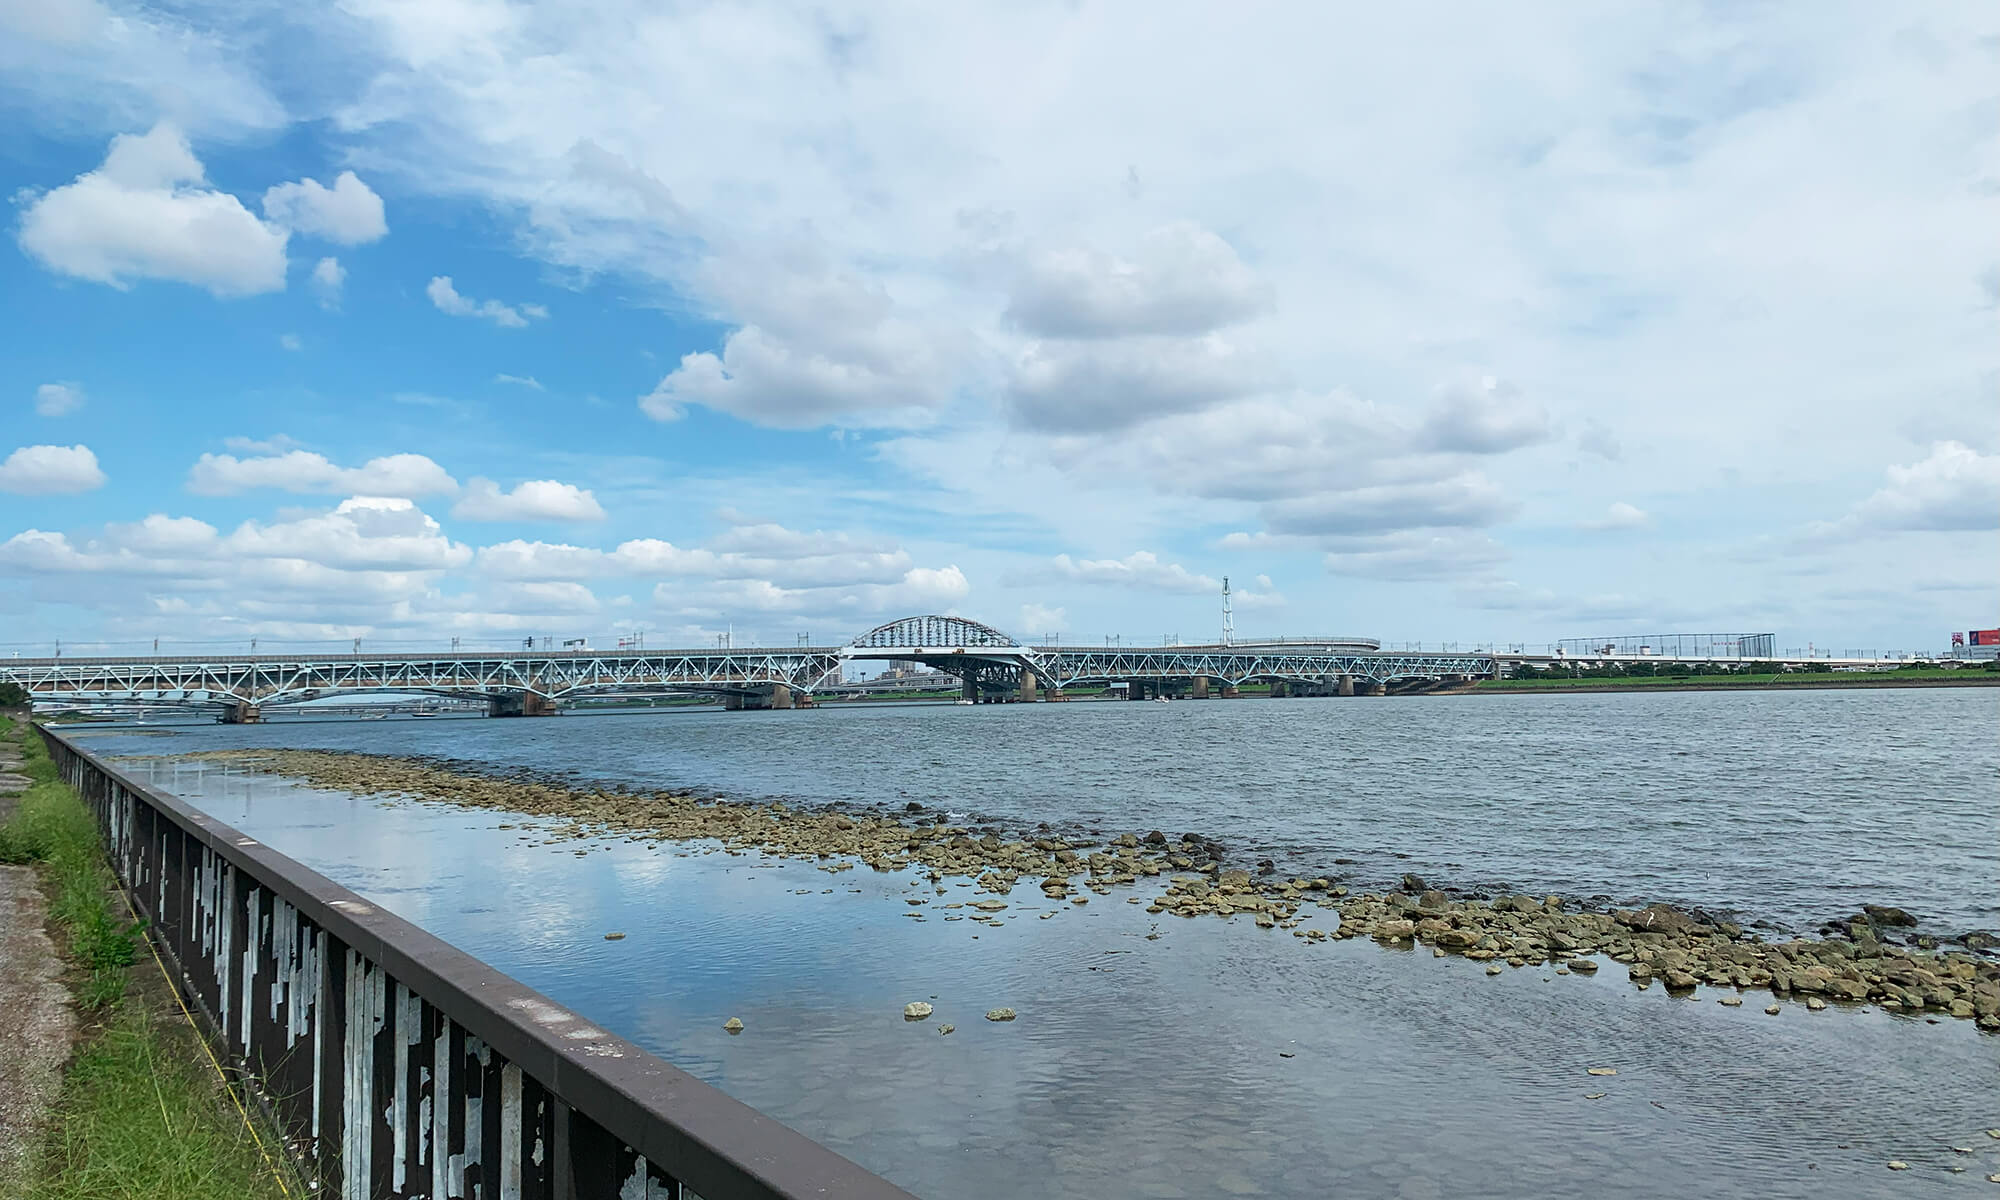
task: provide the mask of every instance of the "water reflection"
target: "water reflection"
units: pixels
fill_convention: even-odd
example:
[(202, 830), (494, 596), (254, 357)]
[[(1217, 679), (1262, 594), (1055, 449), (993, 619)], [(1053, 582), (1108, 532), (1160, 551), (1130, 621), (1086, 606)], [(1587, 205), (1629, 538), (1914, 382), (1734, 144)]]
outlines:
[[(1316, 946), (1236, 921), (1152, 917), (1114, 893), (1078, 908), (1016, 893), (997, 927), (956, 921), (935, 902), (912, 915), (904, 896), (936, 896), (926, 880), (714, 852), (675, 854), (620, 840), (547, 846), (537, 822), (433, 805), (385, 804), (162, 759), (146, 767), (204, 808), (920, 1194), (942, 1197), (1402, 1196), (1543, 1195), (1868, 1196), (1895, 1192), (1882, 1163), (1900, 1157), (1939, 1183), (2000, 1170), (1979, 1129), (1994, 1125), (2000, 1042), (1959, 1021), (1936, 1025), (1878, 1012), (1779, 1015), (1634, 991), (1620, 979), (1563, 977), (1531, 967), (1488, 978), (1477, 964), (1349, 943)], [(1980, 1138), (1975, 1174), (1953, 1177), (1950, 1143)], [(904, 1022), (900, 1008), (914, 998), (936, 1004), (930, 1022)], [(1000, 1004), (1019, 1010), (1017, 1022), (989, 1023), (981, 1014)], [(720, 1027), (732, 1015), (748, 1027), (734, 1038)]]

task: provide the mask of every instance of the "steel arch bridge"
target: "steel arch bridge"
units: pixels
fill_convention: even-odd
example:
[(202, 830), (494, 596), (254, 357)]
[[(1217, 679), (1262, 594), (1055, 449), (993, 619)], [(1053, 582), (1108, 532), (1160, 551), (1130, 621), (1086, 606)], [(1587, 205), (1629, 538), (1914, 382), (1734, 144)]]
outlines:
[(1141, 647), (1026, 646), (991, 626), (956, 616), (928, 615), (901, 619), (869, 631), (838, 652), (843, 659), (917, 661), (964, 679), (966, 698), (979, 699), (1013, 691), (1025, 699), (1041, 688), (1060, 690), (1081, 685), (1122, 683), (1175, 687), (1185, 684), (1198, 695), (1212, 682), (1227, 690), (1258, 681), (1341, 691), (1405, 681), (1476, 678), (1493, 675), (1496, 663), (1490, 654), (1383, 652), (1372, 639), (1334, 639), (1308, 644), (1265, 643), (1235, 646)]

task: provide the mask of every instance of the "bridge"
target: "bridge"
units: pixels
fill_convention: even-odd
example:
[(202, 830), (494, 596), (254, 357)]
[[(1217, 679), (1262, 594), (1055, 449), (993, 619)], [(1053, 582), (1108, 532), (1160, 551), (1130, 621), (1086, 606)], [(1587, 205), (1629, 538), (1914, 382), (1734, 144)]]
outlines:
[(1273, 695), (1379, 693), (1402, 681), (1476, 678), (1494, 673), (1492, 655), (1385, 652), (1370, 638), (1332, 638), (1311, 642), (1145, 647), (1025, 645), (996, 629), (966, 618), (931, 615), (888, 622), (844, 646), (610, 651), (582, 649), (447, 653), (25, 658), (0, 661), (0, 677), (20, 684), (38, 705), (96, 706), (139, 703), (213, 710), (225, 722), (257, 722), (265, 708), (363, 694), (429, 695), (483, 701), (494, 716), (553, 716), (562, 704), (595, 695), (704, 694), (719, 696), (730, 709), (808, 706), (816, 693), (842, 691), (842, 666), (856, 660), (922, 663), (957, 678), (962, 699), (986, 702), (1063, 698), (1067, 688), (1120, 684), (1130, 698), (1234, 696), (1248, 682), (1268, 683)]
[[(1369, 695), (1495, 677), (1521, 663), (1712, 661), (1714, 657), (1621, 653), (1609, 645), (1590, 655), (1386, 650), (1372, 638), (1340, 637), (1158, 646), (1027, 645), (983, 623), (956, 616), (925, 615), (885, 623), (843, 646), (612, 651), (577, 649), (421, 654), (256, 655), (213, 657), (44, 658), (0, 660), (0, 677), (20, 684), (38, 705), (104, 706), (135, 703), (208, 709), (227, 722), (260, 721), (264, 708), (369, 693), (440, 696), (484, 703), (493, 716), (547, 716), (584, 697), (683, 694), (716, 695), (729, 709), (810, 707), (815, 697), (855, 693), (843, 680), (843, 664), (856, 661), (920, 663), (956, 679), (960, 699), (982, 704), (1064, 698), (1071, 689), (1103, 686), (1131, 698), (1233, 698), (1253, 684), (1275, 697)], [(1736, 655), (1731, 661), (1780, 667), (1795, 665), (1789, 658)], [(1813, 663), (1878, 665), (1872, 660), (1813, 659)]]

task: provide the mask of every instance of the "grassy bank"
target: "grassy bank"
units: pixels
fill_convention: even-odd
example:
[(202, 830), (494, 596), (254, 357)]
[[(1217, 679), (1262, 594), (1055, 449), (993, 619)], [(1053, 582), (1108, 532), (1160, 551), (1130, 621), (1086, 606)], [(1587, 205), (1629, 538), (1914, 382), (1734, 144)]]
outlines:
[(125, 915), (90, 813), (70, 788), (60, 782), (40, 738), (15, 719), (0, 717), (0, 736), (21, 744), (26, 773), (34, 782), (0, 832), (0, 862), (36, 864), (58, 937), (76, 973), (71, 990), (87, 1022), (83, 1040), (66, 1075), (50, 1134), (27, 1178), (10, 1192), (21, 1200), (81, 1200), (116, 1196), (188, 1200), (279, 1197), (286, 1194), (211, 1065), (199, 1035), (187, 1025), (136, 924)]

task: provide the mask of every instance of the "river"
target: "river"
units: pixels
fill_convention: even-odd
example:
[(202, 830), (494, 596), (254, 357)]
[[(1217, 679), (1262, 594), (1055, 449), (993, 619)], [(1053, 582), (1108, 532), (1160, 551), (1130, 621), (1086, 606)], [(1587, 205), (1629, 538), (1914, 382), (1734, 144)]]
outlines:
[[(1590, 979), (1531, 966), (1488, 977), (1477, 963), (1351, 942), (1313, 946), (1247, 922), (1150, 916), (1115, 893), (1073, 910), (1018, 889), (998, 928), (908, 908), (915, 877), (606, 840), (552, 845), (531, 823), (473, 810), (355, 798), (174, 756), (223, 747), (347, 748), (805, 804), (924, 805), (1020, 829), (1203, 832), (1244, 863), (1341, 876), (1358, 891), (1413, 871), (1444, 887), (1672, 901), (1800, 932), (1871, 902), (1903, 906), (1939, 935), (2000, 927), (2000, 691), (1943, 689), (981, 706), (874, 706), (787, 712), (652, 711), (539, 720), (403, 719), (88, 730), (83, 744), (138, 761), (156, 782), (917, 1193), (941, 1198), (1190, 1196), (1897, 1195), (2000, 1173), (2000, 1037), (1881, 1010), (1765, 1013), (1755, 992), (1741, 1009), (1631, 987), (1619, 969)], [(909, 1000), (934, 1003), (932, 1021), (904, 1022)], [(1003, 1004), (1019, 1021), (982, 1019)]]

